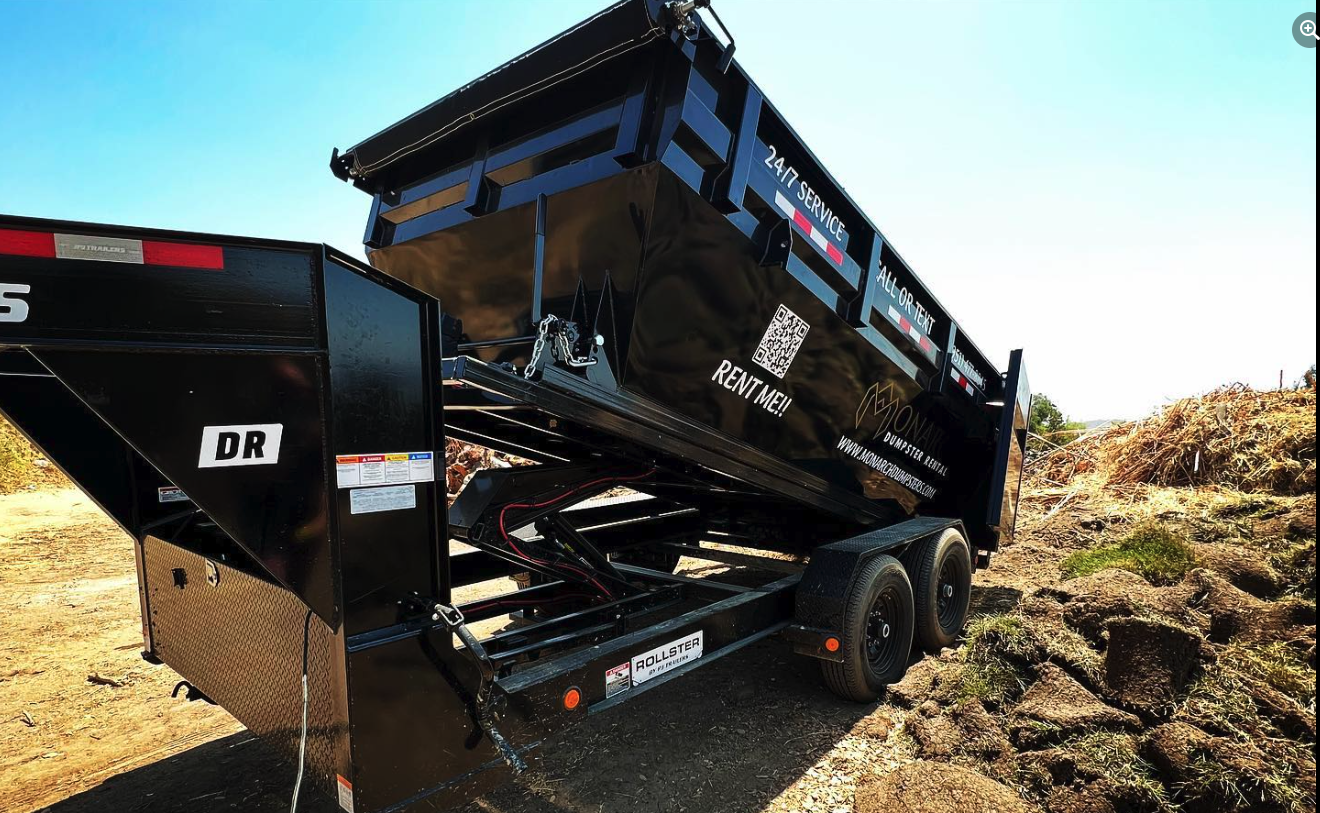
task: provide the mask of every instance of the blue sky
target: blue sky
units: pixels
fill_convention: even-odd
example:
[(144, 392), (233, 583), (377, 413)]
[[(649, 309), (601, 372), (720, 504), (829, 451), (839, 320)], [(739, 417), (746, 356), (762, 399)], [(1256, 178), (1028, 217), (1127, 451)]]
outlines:
[[(738, 59), (989, 356), (1003, 364), (1011, 347), (1025, 346), (1032, 382), (1077, 419), (1138, 415), (1165, 400), (1238, 380), (1265, 387), (1298, 377), (1316, 355), (1316, 51), (1297, 47), (1288, 30), (1295, 16), (1315, 6), (1265, 2), (940, 2), (715, 0), (738, 42)], [(326, 166), (332, 146), (346, 147), (591, 14), (604, 0), (486, 0), (482, 2), (28, 2), (0, 1), (0, 212), (326, 242), (358, 254), (369, 198), (332, 178)]]

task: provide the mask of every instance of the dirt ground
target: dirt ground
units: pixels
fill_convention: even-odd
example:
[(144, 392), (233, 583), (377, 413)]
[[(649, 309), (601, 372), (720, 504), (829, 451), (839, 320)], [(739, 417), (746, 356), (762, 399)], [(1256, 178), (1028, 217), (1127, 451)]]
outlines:
[[(178, 677), (168, 668), (140, 660), (140, 625), (131, 540), (76, 489), (45, 489), (0, 497), (0, 773), (0, 811), (53, 813), (287, 811), (293, 776), (287, 765), (274, 763), (265, 747), (220, 708), (169, 697)], [(585, 813), (668, 811), (737, 812), (850, 811), (855, 783), (869, 775), (885, 773), (913, 758), (895, 733), (902, 712), (888, 706), (859, 706), (838, 701), (821, 686), (816, 663), (791, 655), (784, 643), (770, 639), (630, 702), (625, 711), (601, 714), (545, 745), (526, 778), (472, 804), (464, 813)], [(977, 612), (1014, 604), (1022, 588), (1056, 572), (1050, 554), (1026, 543), (1006, 553), (990, 572), (978, 576)], [(306, 813), (332, 813), (336, 806), (310, 793), (299, 806)]]

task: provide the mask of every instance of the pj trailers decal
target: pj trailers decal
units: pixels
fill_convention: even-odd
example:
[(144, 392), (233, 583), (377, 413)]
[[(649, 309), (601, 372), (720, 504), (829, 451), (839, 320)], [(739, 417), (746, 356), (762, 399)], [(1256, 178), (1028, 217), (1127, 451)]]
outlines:
[[(96, 261), (210, 270), (224, 270), (224, 250), (218, 246), (185, 243), (6, 229), (0, 229), (0, 255), (53, 259)], [(23, 297), (32, 291), (29, 285), (0, 282), (0, 323), (23, 323), (29, 316), (29, 305)]]
[(0, 229), (0, 254), (55, 259), (89, 260), (172, 267), (220, 270), (224, 268), (223, 248), (217, 246), (161, 241)]

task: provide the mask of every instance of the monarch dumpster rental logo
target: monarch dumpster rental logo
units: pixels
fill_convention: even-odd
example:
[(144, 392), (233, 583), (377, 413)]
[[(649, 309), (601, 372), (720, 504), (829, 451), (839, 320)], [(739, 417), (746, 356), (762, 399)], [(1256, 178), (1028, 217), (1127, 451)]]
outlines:
[(278, 463), (283, 428), (282, 424), (207, 426), (203, 428), (199, 457), (198, 468), (206, 468), (269, 465)]
[(886, 447), (908, 461), (917, 463), (938, 477), (946, 477), (950, 469), (939, 459), (947, 438), (947, 433), (900, 396), (892, 382), (883, 384), (876, 382), (867, 389), (857, 407), (854, 429), (863, 432), (861, 442), (841, 435), (836, 449), (927, 499), (933, 498), (937, 491), (935, 487), (864, 444), (874, 442)]

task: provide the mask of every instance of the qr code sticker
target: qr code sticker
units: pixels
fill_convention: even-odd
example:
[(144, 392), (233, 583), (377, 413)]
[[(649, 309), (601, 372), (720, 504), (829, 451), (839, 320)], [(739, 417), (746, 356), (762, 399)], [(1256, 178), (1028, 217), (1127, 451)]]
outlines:
[(784, 377), (795, 358), (810, 328), (808, 323), (788, 308), (781, 304), (762, 338), (753, 356), (753, 361), (780, 379)]

